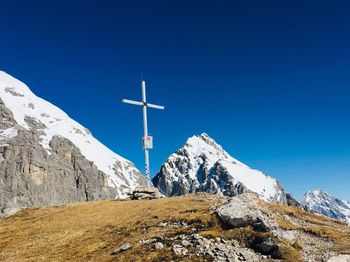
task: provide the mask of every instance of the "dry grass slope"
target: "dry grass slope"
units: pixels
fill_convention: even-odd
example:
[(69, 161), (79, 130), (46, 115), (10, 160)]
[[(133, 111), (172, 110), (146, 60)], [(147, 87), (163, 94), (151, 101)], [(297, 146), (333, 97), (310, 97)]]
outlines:
[[(330, 241), (334, 244), (330, 250), (319, 250), (320, 254), (326, 251), (333, 251), (337, 253), (344, 254), (350, 254), (350, 227), (344, 223), (336, 220), (330, 219), (326, 217), (312, 213), (306, 212), (298, 208), (287, 206), (281, 205), (269, 204), (269, 209), (277, 215), (276, 221), (282, 229), (289, 230), (298, 230)], [(297, 223), (293, 223), (292, 220), (297, 221)]]
[[(183, 228), (170, 228), (166, 233), (159, 223), (166, 221), (187, 221), (191, 223), (199, 222), (209, 226), (216, 221), (215, 217), (208, 211), (214, 202), (218, 200), (217, 196), (200, 195), (183, 197), (167, 198), (157, 200), (125, 201), (104, 201), (76, 204), (58, 207), (51, 207), (35, 209), (25, 209), (11, 217), (0, 219), (0, 261), (36, 261), (40, 260), (61, 261), (158, 261), (162, 258), (170, 258), (174, 255), (170, 252), (152, 252), (144, 248), (139, 244), (139, 240), (164, 234), (180, 234)], [(114, 256), (110, 255), (113, 249), (127, 242), (131, 243), (133, 247), (130, 251)]]
[[(213, 212), (213, 205), (220, 205), (226, 198), (214, 195), (200, 194), (194, 195), (153, 200), (129, 201), (104, 201), (75, 204), (65, 206), (23, 210), (15, 215), (7, 218), (0, 219), (0, 261), (135, 261), (185, 261), (187, 260), (176, 257), (171, 250), (151, 251), (147, 245), (141, 245), (139, 241), (147, 238), (163, 236), (173, 236), (187, 232), (189, 228), (160, 226), (161, 222), (186, 221), (204, 237), (214, 237), (218, 236), (228, 239), (236, 239), (248, 245), (257, 237), (266, 237), (266, 233), (255, 232), (251, 227), (227, 230), (222, 228)], [(350, 252), (350, 228), (341, 223), (319, 216), (307, 213), (299, 209), (277, 205), (268, 205), (271, 211), (278, 215), (278, 223), (287, 230), (302, 230), (311, 234), (316, 234), (326, 238), (331, 238), (336, 244), (334, 248), (343, 253)], [(300, 252), (303, 248), (302, 243), (296, 243), (280, 242), (280, 255), (287, 261), (301, 261)], [(114, 256), (111, 255), (111, 251), (125, 243), (132, 244), (132, 249)], [(286, 215), (294, 217), (305, 224), (301, 227), (285, 219)], [(205, 261), (204, 257), (193, 259), (186, 261)]]

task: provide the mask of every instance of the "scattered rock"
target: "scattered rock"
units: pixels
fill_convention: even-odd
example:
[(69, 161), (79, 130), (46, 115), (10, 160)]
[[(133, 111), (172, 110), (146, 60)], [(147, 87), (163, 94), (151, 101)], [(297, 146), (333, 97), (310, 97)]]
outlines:
[(161, 227), (166, 227), (167, 225), (167, 223), (166, 222), (162, 222), (158, 225)]
[(115, 255), (121, 252), (123, 252), (130, 249), (131, 248), (131, 244), (127, 243), (115, 249), (111, 254), (111, 255)]
[(191, 243), (187, 240), (182, 240), (181, 244), (183, 245), (181, 246), (187, 247), (191, 245)]
[(329, 261), (326, 262), (350, 262), (350, 255), (336, 255), (338, 256), (334, 256), (327, 260)]
[(174, 245), (173, 248), (174, 253), (178, 256), (184, 256), (188, 253), (188, 249), (185, 248), (180, 245)]
[(139, 243), (142, 244), (148, 244), (152, 243), (157, 242), (157, 239), (155, 238), (150, 238), (148, 239), (140, 240)]
[(150, 248), (155, 250), (159, 250), (164, 248), (164, 247), (163, 243), (159, 242), (157, 242), (152, 244), (151, 244)]

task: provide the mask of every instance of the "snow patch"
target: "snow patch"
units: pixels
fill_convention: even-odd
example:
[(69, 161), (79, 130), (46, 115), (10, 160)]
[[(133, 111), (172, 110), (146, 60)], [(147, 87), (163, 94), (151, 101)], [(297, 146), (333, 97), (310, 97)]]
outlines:
[(0, 130), (0, 141), (7, 141), (17, 136), (18, 134), (18, 130), (14, 127), (12, 127), (4, 130)]

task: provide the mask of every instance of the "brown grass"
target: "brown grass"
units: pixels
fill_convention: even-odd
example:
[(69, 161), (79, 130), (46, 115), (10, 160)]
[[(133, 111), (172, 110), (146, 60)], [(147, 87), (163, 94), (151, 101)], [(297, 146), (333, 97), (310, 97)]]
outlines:
[(220, 237), (226, 239), (234, 239), (240, 242), (240, 243), (244, 243), (246, 246), (250, 246), (253, 241), (258, 237), (262, 238), (266, 238), (271, 235), (269, 232), (261, 232), (255, 231), (252, 227), (248, 226), (248, 227), (229, 229), (222, 229), (221, 227), (217, 227), (211, 228), (208, 230), (201, 232), (201, 236), (208, 238)]
[[(276, 220), (276, 221), (282, 229), (289, 230), (299, 230), (304, 232), (318, 237), (328, 239), (334, 243), (333, 249), (328, 251), (334, 251), (338, 253), (350, 253), (350, 227), (344, 223), (336, 220), (330, 219), (324, 216), (306, 212), (299, 208), (281, 205), (269, 204), (269, 209), (275, 213), (280, 215)], [(286, 215), (299, 221), (298, 225), (295, 224), (285, 219)]]
[[(147, 238), (164, 236), (168, 237), (188, 232), (192, 228), (197, 228), (201, 235), (207, 237), (219, 237), (229, 239), (235, 239), (248, 245), (258, 237), (268, 237), (270, 233), (256, 232), (250, 227), (226, 230), (221, 227), (219, 222), (215, 216), (210, 210), (215, 203), (221, 203), (224, 198), (215, 195), (202, 194), (180, 197), (167, 198), (158, 200), (126, 201), (104, 201), (75, 204), (65, 206), (34, 209), (25, 209), (13, 216), (0, 219), (0, 261), (136, 261), (204, 261), (205, 257), (177, 258), (171, 250), (165, 249), (156, 252), (149, 250), (148, 245), (141, 245), (139, 241)], [(302, 230), (307, 233), (330, 239), (335, 242), (334, 250), (340, 253), (350, 252), (350, 228), (341, 223), (294, 208), (285, 206), (268, 204), (267, 206), (271, 212), (278, 216), (277, 221), (284, 230)], [(280, 255), (286, 261), (300, 261), (300, 252), (303, 248), (302, 243), (290, 243), (278, 241)], [(161, 222), (171, 223), (173, 221), (186, 221), (191, 225), (187, 228), (169, 226), (165, 227), (160, 226)], [(114, 256), (111, 255), (111, 251), (125, 243), (132, 244), (132, 249)], [(286, 214), (301, 221), (306, 225), (301, 226), (293, 223), (285, 218)], [(163, 241), (167, 247), (171, 244)]]
[(278, 251), (281, 258), (286, 262), (302, 262), (304, 261), (300, 253), (297, 249), (290, 245), (280, 244), (279, 247), (279, 251)]
[(301, 243), (300, 239), (297, 239), (291, 244), (294, 249), (295, 247), (295, 249), (300, 251), (304, 249), (302, 242)]
[[(76, 204), (59, 207), (51, 207), (36, 209), (25, 209), (11, 217), (0, 219), (0, 261), (36, 261), (40, 259), (54, 261), (155, 261), (172, 259), (172, 252), (152, 252), (144, 248), (139, 244), (139, 240), (166, 234), (179, 234), (185, 229), (179, 228), (171, 228), (164, 232), (164, 228), (157, 226), (164, 221), (187, 221), (191, 223), (199, 222), (205, 225), (216, 223), (215, 217), (208, 211), (217, 196), (200, 195), (196, 196), (176, 197), (156, 200), (130, 201), (104, 201)], [(113, 250), (128, 241), (134, 247), (129, 251), (120, 254), (116, 257), (110, 255)]]

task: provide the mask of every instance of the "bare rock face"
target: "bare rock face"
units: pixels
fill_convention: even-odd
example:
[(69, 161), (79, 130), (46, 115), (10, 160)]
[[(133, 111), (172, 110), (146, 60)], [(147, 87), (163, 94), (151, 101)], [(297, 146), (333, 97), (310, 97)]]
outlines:
[(6, 129), (14, 126), (15, 121), (13, 117), (13, 115), (11, 111), (5, 107), (4, 102), (3, 102), (0, 97), (0, 130), (4, 130)]
[(286, 194), (287, 205), (290, 206), (294, 206), (300, 208), (304, 208), (302, 204), (298, 201), (290, 194)]
[(54, 137), (51, 142), (52, 153), (48, 154), (46, 150), (42, 148), (35, 133), (27, 130), (21, 130), (16, 137), (7, 142), (7, 145), (0, 147), (0, 214), (7, 215), (13, 214), (22, 207), (34, 207), (50, 205), (58, 205), (76, 202), (115, 198), (116, 194), (115, 190), (107, 185), (106, 177), (102, 172), (98, 170), (94, 164), (81, 155), (80, 150), (68, 140), (60, 137)]

